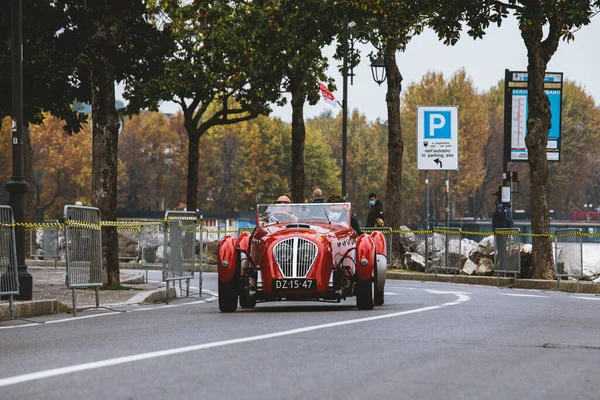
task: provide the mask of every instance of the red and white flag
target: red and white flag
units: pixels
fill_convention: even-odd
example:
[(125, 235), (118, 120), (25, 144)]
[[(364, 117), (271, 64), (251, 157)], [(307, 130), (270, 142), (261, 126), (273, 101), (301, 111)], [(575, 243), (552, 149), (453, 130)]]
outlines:
[(330, 92), (326, 85), (320, 82), (319, 81), (319, 86), (321, 94), (324, 100), (329, 104), (335, 107), (337, 103), (336, 103), (334, 95)]

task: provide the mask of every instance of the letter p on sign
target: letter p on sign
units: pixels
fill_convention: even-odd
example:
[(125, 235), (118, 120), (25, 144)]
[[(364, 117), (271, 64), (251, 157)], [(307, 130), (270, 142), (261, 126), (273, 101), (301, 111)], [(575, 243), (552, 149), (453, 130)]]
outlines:
[(451, 111), (425, 111), (424, 116), (424, 130), (425, 138), (430, 139), (451, 139)]

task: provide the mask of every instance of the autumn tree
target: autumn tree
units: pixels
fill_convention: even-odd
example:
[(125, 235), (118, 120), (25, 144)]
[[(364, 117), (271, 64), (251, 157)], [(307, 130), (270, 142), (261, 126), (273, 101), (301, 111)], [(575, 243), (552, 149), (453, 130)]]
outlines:
[(289, 175), (285, 173), (289, 167), (289, 127), (280, 120), (260, 116), (256, 119), (232, 125), (215, 127), (204, 137), (203, 150), (201, 157), (201, 169), (207, 174), (205, 184), (200, 190), (202, 208), (218, 211), (245, 211), (255, 207), (257, 203), (271, 203), (280, 194), (289, 192)]
[(185, 143), (186, 135), (175, 129), (173, 125), (184, 123), (181, 119), (167, 117), (161, 113), (145, 111), (128, 120), (119, 141), (119, 159), (123, 161), (127, 173), (128, 181), (122, 190), (126, 196), (125, 210), (139, 210), (162, 211), (169, 209), (183, 208), (185, 204), (185, 167), (187, 163), (187, 155)]
[[(483, 148), (485, 178), (473, 204), (472, 216), (490, 220), (496, 207), (491, 194), (498, 190), (498, 186), (502, 183), (504, 136), (504, 95), (505, 87), (503, 79), (495, 86), (491, 88), (484, 94), (489, 130), (488, 139)], [(529, 167), (526, 162), (514, 162), (510, 169), (518, 174), (519, 186), (518, 193), (514, 193), (511, 198), (513, 213), (517, 210), (529, 209), (530, 200)]]
[(557, 163), (551, 163), (549, 167), (549, 186), (548, 190), (550, 195), (549, 205), (553, 210), (576, 211), (586, 211), (583, 205), (598, 199), (599, 187), (598, 175), (600, 164), (597, 157), (592, 149), (597, 149), (600, 144), (600, 109), (596, 107), (592, 96), (586, 93), (582, 87), (572, 82), (567, 81), (563, 84), (561, 130), (561, 161)]
[(341, 194), (341, 189), (340, 170), (336, 164), (336, 160), (332, 157), (333, 153), (331, 148), (325, 139), (324, 133), (319, 129), (313, 129), (307, 125), (305, 146), (306, 152), (305, 160), (306, 180), (306, 188), (305, 199), (312, 199), (312, 191), (316, 188), (320, 188), (323, 192), (325, 201), (330, 196), (334, 194)]
[[(464, 216), (482, 184), (485, 174), (483, 149), (488, 137), (488, 124), (483, 96), (477, 92), (471, 79), (467, 77), (465, 70), (459, 70), (446, 80), (441, 73), (430, 72), (423, 77), (421, 82), (412, 84), (406, 89), (403, 100), (404, 131), (406, 135), (406, 162), (405, 179), (407, 183), (405, 191), (405, 222), (414, 223), (418, 221), (418, 216), (426, 217), (424, 198), (425, 192), (425, 172), (416, 170), (416, 137), (417, 105), (454, 105), (459, 107), (458, 117), (459, 135), (458, 147), (459, 151), (459, 171), (450, 171), (450, 202), (455, 213), (447, 217)], [(445, 177), (434, 171), (430, 173), (430, 190), (437, 195), (429, 197), (438, 200), (438, 204), (432, 204), (432, 210), (440, 219), (445, 217)]]
[(450, 0), (437, 2), (434, 17), (430, 19), (430, 24), (448, 44), (454, 44), (460, 37), (464, 21), (470, 37), (481, 38), (491, 23), (501, 24), (511, 11), (516, 18), (521, 35), (527, 49), (528, 65), (528, 107), (527, 134), (525, 141), (527, 147), (531, 192), (535, 197), (535, 201), (531, 201), (533, 242), (533, 277), (549, 279), (554, 277), (554, 267), (553, 252), (550, 236), (548, 177), (549, 169), (546, 150), (551, 122), (550, 102), (544, 91), (544, 79), (548, 64), (558, 47), (561, 39), (568, 41), (573, 40), (578, 29), (590, 23), (590, 19), (600, 11), (600, 0), (544, 1), (518, 0), (481, 2), (458, 2)]
[(91, 189), (89, 182), (92, 172), (92, 135), (86, 125), (80, 133), (71, 137), (62, 129), (65, 122), (46, 113), (43, 124), (32, 125), (30, 129), (32, 138), (33, 160), (34, 175), (31, 184), (35, 189), (37, 208), (48, 218), (62, 218), (63, 209), (65, 204), (73, 204), (78, 200), (88, 204), (91, 197)]

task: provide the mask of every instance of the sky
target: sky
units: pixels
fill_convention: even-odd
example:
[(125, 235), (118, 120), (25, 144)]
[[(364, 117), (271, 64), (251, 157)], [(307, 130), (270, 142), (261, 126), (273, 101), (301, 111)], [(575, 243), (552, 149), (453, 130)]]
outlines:
[[(455, 46), (445, 46), (432, 30), (426, 30), (419, 36), (412, 39), (405, 52), (397, 52), (397, 62), (403, 78), (403, 89), (414, 82), (419, 82), (428, 71), (444, 74), (447, 78), (463, 67), (479, 92), (484, 92), (497, 85), (504, 77), (504, 70), (525, 71), (527, 67), (527, 53), (515, 19), (511, 18), (504, 21), (501, 27), (491, 26), (483, 39), (473, 40), (465, 33)], [(600, 55), (598, 41), (600, 37), (600, 14), (592, 19), (592, 23), (575, 33), (575, 40), (569, 43), (561, 40), (557, 51), (552, 58), (548, 66), (547, 72), (563, 72), (565, 79), (579, 84), (594, 98), (596, 105), (600, 105), (600, 74), (596, 72), (600, 69)], [(385, 96), (387, 86), (385, 82), (380, 86), (373, 81), (367, 55), (372, 48), (368, 45), (359, 45), (363, 58), (361, 63), (354, 71), (354, 84), (348, 88), (348, 101), (350, 110), (358, 109), (370, 121), (387, 120)], [(342, 109), (338, 106), (333, 107), (321, 99), (316, 106), (305, 105), (304, 112), (305, 119), (309, 119), (329, 111), (336, 114)], [(342, 78), (337, 69), (342, 62), (330, 58), (329, 67), (327, 74), (335, 79), (337, 88), (333, 93), (338, 101), (342, 102)], [(287, 122), (291, 122), (291, 106), (289, 102), (283, 107), (275, 107), (271, 117), (278, 117)], [(164, 112), (175, 113), (180, 109), (176, 103), (163, 103), (159, 109)], [(332, 47), (325, 49), (326, 54), (333, 54), (334, 50)]]

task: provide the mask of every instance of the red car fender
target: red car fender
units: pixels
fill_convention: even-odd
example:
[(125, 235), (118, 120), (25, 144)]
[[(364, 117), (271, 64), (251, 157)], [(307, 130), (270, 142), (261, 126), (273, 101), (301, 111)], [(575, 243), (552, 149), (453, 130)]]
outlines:
[(387, 250), (385, 237), (383, 233), (379, 231), (373, 231), (371, 235), (375, 243), (376, 251), (376, 271), (375, 275), (376, 279), (376, 289), (383, 291), (385, 284), (387, 272)]
[(373, 269), (375, 266), (375, 242), (371, 235), (362, 235), (357, 239), (356, 248), (356, 274), (359, 280), (370, 280), (373, 275)]
[(227, 235), (220, 241), (217, 266), (218, 275), (219, 282), (226, 283), (230, 282), (236, 272), (236, 252), (235, 245), (237, 240), (233, 236)]
[(245, 252), (249, 251), (248, 250), (249, 244), (250, 232), (246, 231), (238, 236), (236, 248)]
[(387, 256), (386, 251), (386, 244), (385, 237), (383, 233), (379, 231), (374, 231), (370, 234), (375, 243), (376, 253), (379, 255)]

